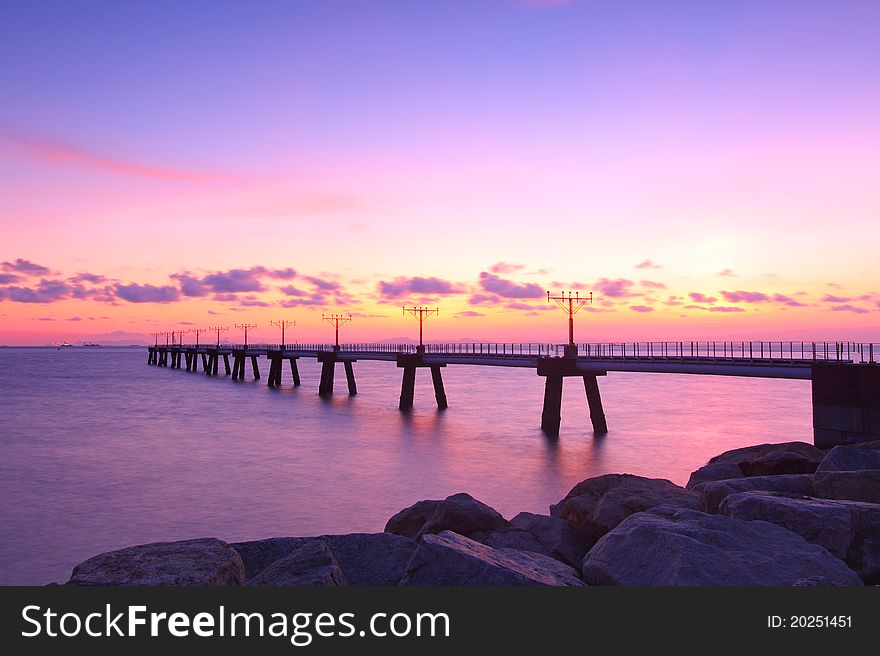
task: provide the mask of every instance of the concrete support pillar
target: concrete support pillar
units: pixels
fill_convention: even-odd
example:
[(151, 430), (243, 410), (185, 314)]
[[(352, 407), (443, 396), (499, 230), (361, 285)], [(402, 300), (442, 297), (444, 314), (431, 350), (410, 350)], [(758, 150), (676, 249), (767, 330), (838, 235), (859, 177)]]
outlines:
[(215, 351), (213, 354), (211, 362), (211, 375), (216, 376), (218, 375), (219, 357), (219, 353)]
[(191, 354), (187, 352), (185, 355), (186, 369), (187, 372), (190, 372), (192, 368), (192, 358)]
[(245, 363), (244, 356), (237, 354), (233, 354), (233, 363), (232, 380), (242, 380), (244, 377), (244, 371)]
[(273, 387), (280, 387), (282, 374), (281, 374), (283, 362), (279, 352), (278, 356), (274, 355), (270, 358), (270, 364), (267, 385)]
[(335, 361), (331, 360), (325, 360), (322, 364), (322, 368), (319, 389), (319, 396), (328, 396), (332, 395), (333, 391), (335, 367)]
[(430, 366), (436, 401), (439, 409), (444, 409), (448, 408), (448, 404), (441, 373), (441, 367), (434, 365)]
[(413, 408), (414, 396), (414, 391), (416, 371), (416, 366), (412, 365), (406, 365), (404, 367), (399, 405), (399, 410), (407, 410)]
[(830, 448), (836, 445), (849, 444), (880, 440), (880, 365), (870, 364), (829, 364), (821, 363), (812, 367), (812, 408), (815, 445), (820, 448)]
[(545, 388), (541, 427), (546, 434), (553, 436), (558, 436), (561, 420), (561, 407), (563, 383), (563, 377), (560, 375), (546, 375)]
[(357, 395), (357, 390), (356, 383), (354, 375), (352, 362), (344, 361), (344, 366), (347, 382), (349, 393), (351, 395)]
[(298, 370), (297, 362), (295, 358), (290, 358), (289, 360), (290, 368), (294, 386), (300, 386), (301, 382)]
[(207, 375), (209, 372), (208, 361), (207, 354), (203, 353), (201, 356), (202, 361), (203, 369)]
[(608, 433), (606, 420), (603, 408), (598, 384), (596, 376), (584, 375), (583, 380), (589, 408), (591, 421), (593, 426), (594, 434), (598, 435)]
[(260, 374), (258, 365), (257, 356), (251, 356), (252, 371), (255, 380), (260, 379)]
[(230, 375), (230, 373), (229, 354), (224, 353), (223, 356), (225, 371), (225, 375)]

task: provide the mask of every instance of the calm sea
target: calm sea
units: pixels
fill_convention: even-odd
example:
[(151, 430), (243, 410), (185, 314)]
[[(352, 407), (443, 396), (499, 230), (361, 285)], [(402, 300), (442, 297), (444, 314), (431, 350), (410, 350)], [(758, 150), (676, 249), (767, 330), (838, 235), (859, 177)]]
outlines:
[(285, 367), (283, 389), (267, 389), (265, 359), (262, 380), (239, 382), (146, 365), (145, 349), (0, 349), (0, 527), (0, 584), (40, 584), (66, 581), (74, 564), (98, 553), (139, 543), (211, 536), (233, 541), (279, 536), (382, 530), (389, 515), (417, 500), (467, 491), (509, 517), (522, 510), (544, 513), (579, 480), (608, 472), (627, 472), (685, 483), (690, 472), (724, 450), (761, 442), (811, 440), (809, 382), (659, 374), (613, 374), (599, 379), (610, 432), (599, 439), (592, 435), (582, 384), (577, 378), (566, 383), (561, 437), (548, 440), (539, 430), (543, 383), (532, 370), (455, 366), (443, 370), (450, 408), (438, 413), (427, 370), (418, 373), (414, 411), (405, 415), (397, 410), (401, 372), (393, 363), (356, 362), (359, 395), (349, 398), (339, 366), (336, 395), (329, 401), (317, 397), (319, 370), (314, 361), (299, 361), (303, 385), (294, 390)]

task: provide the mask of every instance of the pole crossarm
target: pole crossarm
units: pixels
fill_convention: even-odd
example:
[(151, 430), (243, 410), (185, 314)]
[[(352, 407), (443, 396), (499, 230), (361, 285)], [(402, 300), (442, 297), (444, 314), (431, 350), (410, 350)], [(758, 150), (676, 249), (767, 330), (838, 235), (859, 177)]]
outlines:
[(424, 319), (432, 315), (439, 315), (439, 308), (431, 308), (423, 306), (416, 306), (408, 307), (404, 306), (402, 309), (404, 315), (409, 314), (419, 320), (419, 346), (423, 348), (423, 327)]
[(335, 346), (336, 350), (339, 350), (339, 330), (340, 324), (352, 321), (352, 315), (350, 314), (346, 315), (340, 314), (322, 315), (322, 321), (325, 321), (335, 326)]
[(247, 349), (248, 343), (248, 334), (249, 330), (257, 327), (257, 324), (242, 323), (244, 324), (235, 324), (235, 328), (239, 329), (244, 331), (244, 348)]
[(194, 334), (196, 339), (195, 346), (198, 347), (199, 345), (199, 336), (204, 333), (208, 332), (209, 329), (203, 328), (193, 328), (186, 331), (187, 333)]
[(281, 349), (283, 352), (285, 344), (285, 331), (287, 327), (291, 327), (296, 325), (296, 320), (279, 320), (277, 321), (271, 321), (270, 324), (277, 327), (281, 328)]
[(228, 327), (220, 327), (216, 326), (214, 327), (210, 327), (209, 330), (216, 333), (216, 345), (219, 349), (220, 341), (220, 337), (221, 333), (228, 331)]
[(551, 295), (551, 291), (547, 291), (547, 297), (548, 303), (552, 301), (556, 303), (560, 308), (568, 314), (569, 318), (569, 346), (575, 345), (574, 338), (574, 316), (584, 305), (593, 301), (593, 293), (589, 291), (589, 296), (581, 297), (577, 290), (573, 295), (571, 291), (561, 293), (558, 295)]

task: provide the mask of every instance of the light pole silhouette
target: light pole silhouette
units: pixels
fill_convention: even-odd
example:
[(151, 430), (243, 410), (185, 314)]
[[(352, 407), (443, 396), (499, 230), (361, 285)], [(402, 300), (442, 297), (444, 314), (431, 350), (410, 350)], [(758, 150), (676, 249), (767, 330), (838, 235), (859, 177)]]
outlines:
[(257, 327), (257, 324), (251, 324), (246, 323), (242, 324), (235, 324), (235, 327), (244, 331), (244, 349), (246, 350), (248, 346), (248, 334), (249, 330)]
[(423, 323), (425, 318), (432, 315), (439, 315), (439, 309), (419, 306), (414, 306), (412, 307), (403, 307), (403, 314), (406, 315), (407, 313), (419, 319), (419, 342), (418, 353), (424, 353), (423, 334)]
[(340, 351), (339, 338), (339, 327), (341, 323), (352, 322), (352, 317), (350, 313), (347, 317), (341, 314), (323, 315), (322, 313), (322, 321), (325, 321), (335, 326), (335, 340), (334, 351)]
[(158, 332), (154, 332), (149, 335), (154, 337), (154, 347), (158, 347), (158, 337), (164, 333)]
[(210, 327), (209, 330), (216, 333), (216, 347), (219, 348), (220, 344), (220, 334), (224, 332), (228, 331), (228, 327)]
[(270, 324), (280, 328), (281, 330), (281, 351), (284, 351), (285, 343), (285, 331), (286, 327), (296, 326), (296, 320), (280, 320), (278, 321), (271, 321)]
[(197, 328), (191, 329), (186, 332), (195, 334), (195, 347), (198, 348), (199, 346), (199, 335), (203, 333), (208, 332), (208, 329), (200, 328), (202, 329)]
[(574, 315), (587, 303), (592, 303), (593, 297), (592, 291), (588, 296), (580, 297), (578, 292), (572, 293), (571, 291), (555, 296), (551, 296), (551, 292), (547, 290), (547, 297), (548, 303), (553, 301), (568, 314), (569, 321), (568, 342), (565, 353), (566, 357), (576, 357), (577, 351), (574, 339)]

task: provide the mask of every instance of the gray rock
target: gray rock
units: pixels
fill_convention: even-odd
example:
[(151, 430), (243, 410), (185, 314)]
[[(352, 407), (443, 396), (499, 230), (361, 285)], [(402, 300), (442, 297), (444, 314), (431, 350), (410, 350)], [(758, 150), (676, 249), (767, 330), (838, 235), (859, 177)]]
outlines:
[(388, 533), (356, 534), (322, 536), (320, 539), (326, 543), (342, 570), (349, 585), (397, 585), (404, 574), (407, 564), (416, 551), (417, 545), (413, 539)]
[(880, 469), (870, 469), (858, 471), (829, 471), (817, 472), (814, 477), (814, 486), (816, 496), (821, 498), (860, 501), (870, 503), (880, 503)]
[(391, 533), (415, 539), (418, 536), (421, 529), (435, 511), (441, 500), (423, 500), (417, 502), (411, 506), (403, 509), (390, 518), (384, 528), (385, 532)]
[(549, 555), (537, 539), (529, 532), (516, 527), (511, 526), (509, 527), (503, 527), (490, 532), (477, 532), (471, 535), (471, 539), (496, 549), (500, 549), (509, 548)]
[(880, 469), (880, 449), (874, 448), (869, 444), (846, 446), (836, 446), (829, 451), (818, 467), (817, 473), (822, 473), (834, 471), (855, 471)]
[(146, 544), (101, 554), (87, 560), (74, 568), (68, 584), (86, 586), (96, 585), (191, 586), (238, 586), (244, 584), (244, 568), (238, 553), (226, 543), (214, 538)]
[(586, 550), (586, 544), (578, 539), (569, 523), (559, 518), (525, 512), (521, 512), (511, 519), (511, 524), (530, 532), (540, 544), (548, 555), (576, 568), (580, 569)]
[(734, 479), (744, 477), (742, 472), (737, 463), (733, 462), (716, 462), (707, 464), (691, 473), (688, 481), (686, 485), (686, 489), (694, 489), (699, 485), (714, 481)]
[(401, 585), (431, 586), (442, 585), (539, 585), (584, 586), (574, 569), (552, 558), (540, 554), (510, 549), (497, 550), (450, 531), (444, 531), (437, 535), (427, 534), (423, 536), (402, 580)]
[(584, 579), (588, 584), (660, 586), (786, 586), (820, 575), (833, 584), (860, 585), (861, 581), (849, 567), (822, 547), (810, 543), (800, 536), (772, 523), (761, 521), (746, 521), (674, 507), (658, 507), (648, 511), (632, 515), (605, 536), (588, 552), (583, 564)]
[(717, 513), (719, 504), (729, 495), (747, 491), (760, 490), (789, 493), (810, 496), (814, 495), (813, 476), (809, 474), (792, 474), (794, 475), (761, 476), (709, 482), (696, 486), (693, 491), (702, 493), (705, 511), (712, 513)]
[(300, 547), (312, 538), (298, 537), (276, 537), (262, 540), (236, 543), (229, 544), (238, 552), (244, 566), (245, 580), (249, 580), (258, 574), (274, 562), (287, 555)]
[(773, 444), (763, 444), (731, 450), (710, 459), (707, 465), (692, 473), (687, 486), (690, 489), (701, 483), (747, 476), (768, 476), (813, 473), (825, 456), (824, 452), (813, 445), (803, 442), (788, 442)]
[(557, 504), (550, 507), (551, 516), (567, 521), (572, 527), (576, 535), (586, 548), (592, 547), (600, 537), (614, 528), (629, 515), (661, 505), (670, 505), (697, 510), (701, 508), (701, 498), (699, 494), (680, 487), (664, 479), (652, 479), (626, 474), (609, 474), (581, 481)]
[(848, 564), (865, 583), (873, 584), (880, 583), (880, 504), (818, 499), (797, 495), (792, 495), (770, 492), (747, 492), (729, 495), (721, 504), (720, 512), (736, 519), (769, 521), (800, 535), (808, 541), (821, 546)]
[(342, 570), (324, 540), (313, 539), (308, 541), (298, 548), (271, 564), (256, 576), (248, 581), (248, 586), (299, 587), (318, 587), (343, 586), (348, 584)]
[(497, 511), (466, 493), (459, 493), (448, 497), (441, 501), (421, 501), (401, 511), (391, 518), (384, 529), (389, 532), (416, 538), (426, 534), (434, 534), (449, 530), (468, 537), (475, 533), (488, 533), (510, 524)]

